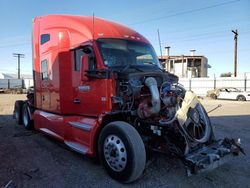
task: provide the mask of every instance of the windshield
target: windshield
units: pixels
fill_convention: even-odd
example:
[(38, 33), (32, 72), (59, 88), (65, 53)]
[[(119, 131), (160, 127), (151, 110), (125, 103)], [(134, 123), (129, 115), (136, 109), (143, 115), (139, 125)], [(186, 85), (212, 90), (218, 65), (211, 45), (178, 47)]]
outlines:
[(160, 64), (154, 50), (151, 45), (145, 43), (132, 41), (128, 40), (118, 39), (98, 39), (97, 43), (103, 59), (104, 64), (109, 67), (116, 67), (121, 66), (123, 67), (129, 65), (141, 65), (150, 66), (155, 65), (161, 68)]

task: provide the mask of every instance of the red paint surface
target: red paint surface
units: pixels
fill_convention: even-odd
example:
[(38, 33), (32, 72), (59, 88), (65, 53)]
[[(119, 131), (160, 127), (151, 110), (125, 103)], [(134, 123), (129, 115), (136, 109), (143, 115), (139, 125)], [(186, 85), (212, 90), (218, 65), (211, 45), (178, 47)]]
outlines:
[[(47, 133), (61, 140), (76, 142), (88, 148), (87, 154), (91, 155), (95, 153), (94, 143), (96, 143), (96, 136), (103, 117), (106, 112), (110, 112), (112, 107), (111, 101), (111, 97), (115, 95), (115, 83), (114, 79), (92, 79), (83, 76), (82, 80), (80, 71), (74, 71), (74, 54), (72, 50), (77, 47), (84, 44), (89, 43), (93, 46), (97, 64), (97, 69), (108, 69), (104, 65), (95, 42), (99, 38), (116, 38), (134, 40), (149, 43), (145, 38), (136, 32), (122, 25), (98, 18), (74, 16), (60, 15), (47, 15), (49, 16), (38, 17), (34, 19), (33, 28), (33, 66), (35, 77), (35, 105), (37, 109), (34, 115), (35, 128), (44, 131), (49, 130)], [(85, 122), (94, 127), (88, 132), (69, 126), (69, 121)], [(41, 80), (41, 61), (47, 59), (48, 63), (48, 80)], [(50, 41), (40, 46), (40, 34), (50, 34)], [(80, 91), (78, 86), (90, 86), (90, 91)], [(73, 101), (78, 98), (82, 103), (76, 105)]]

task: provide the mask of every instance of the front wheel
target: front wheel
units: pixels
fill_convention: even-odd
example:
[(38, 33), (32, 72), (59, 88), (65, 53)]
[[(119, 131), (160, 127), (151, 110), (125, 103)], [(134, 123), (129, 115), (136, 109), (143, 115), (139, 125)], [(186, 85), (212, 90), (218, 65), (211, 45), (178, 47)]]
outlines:
[(120, 121), (116, 121), (110, 123), (104, 127), (100, 135), (98, 144), (98, 148), (100, 159), (106, 170), (111, 177), (123, 183), (129, 183), (134, 181), (139, 178), (145, 168), (146, 160), (146, 154), (144, 144), (141, 138), (136, 129), (129, 124), (125, 122)]

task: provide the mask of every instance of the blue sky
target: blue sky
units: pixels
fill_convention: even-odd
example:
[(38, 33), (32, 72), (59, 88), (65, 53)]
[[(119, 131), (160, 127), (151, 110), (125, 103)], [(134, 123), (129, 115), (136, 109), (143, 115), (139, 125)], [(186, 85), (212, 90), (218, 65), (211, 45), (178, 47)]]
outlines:
[(234, 43), (232, 30), (238, 29), (238, 69), (239, 73), (250, 72), (250, 0), (146, 0), (142, 1), (128, 0), (125, 1), (111, 0), (102, 1), (98, 0), (87, 1), (76, 0), (0, 0), (0, 21), (1, 25), (0, 34), (0, 72), (17, 73), (17, 60), (12, 55), (12, 53), (25, 53), (25, 58), (21, 60), (21, 73), (32, 73), (31, 32), (32, 18), (42, 15), (55, 14), (93, 15), (115, 21), (126, 25), (134, 29), (149, 39), (159, 56), (160, 54), (159, 45), (157, 35), (157, 28), (160, 31), (162, 46), (171, 46), (170, 55), (189, 55), (189, 49), (195, 49), (197, 55), (203, 55), (208, 58), (209, 64), (213, 67), (208, 71), (211, 77), (214, 73), (218, 76), (223, 72), (233, 72), (233, 57)]

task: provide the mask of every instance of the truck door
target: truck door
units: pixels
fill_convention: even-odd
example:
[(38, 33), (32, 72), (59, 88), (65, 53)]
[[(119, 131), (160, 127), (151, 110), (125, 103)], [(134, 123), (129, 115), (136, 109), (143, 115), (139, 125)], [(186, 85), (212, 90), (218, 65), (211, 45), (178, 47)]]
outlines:
[[(87, 73), (84, 67), (84, 66), (88, 67), (89, 70), (95, 70), (96, 68), (96, 60), (93, 48), (90, 46), (85, 46), (80, 49), (75, 50), (75, 69), (78, 70), (78, 84), (75, 89), (76, 92), (73, 100), (74, 106), (75, 104), (77, 114), (82, 115), (96, 116), (100, 115), (103, 110), (106, 107), (107, 103), (107, 94), (108, 80), (106, 79), (100, 79), (86, 76)], [(86, 55), (88, 57), (86, 62), (83, 62), (84, 59), (86, 59)]]

